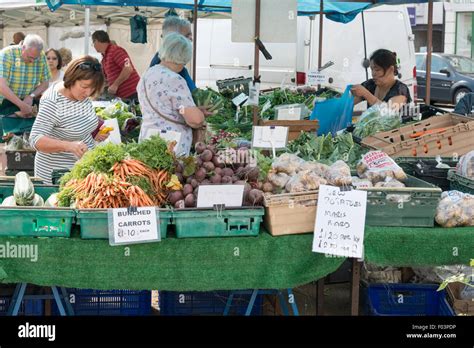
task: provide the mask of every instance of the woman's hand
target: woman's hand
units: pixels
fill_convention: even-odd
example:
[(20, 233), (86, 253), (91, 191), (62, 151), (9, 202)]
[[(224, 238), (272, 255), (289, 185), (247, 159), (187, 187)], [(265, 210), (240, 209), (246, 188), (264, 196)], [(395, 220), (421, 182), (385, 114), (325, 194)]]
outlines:
[(69, 142), (67, 146), (67, 152), (73, 153), (76, 157), (80, 159), (87, 151), (88, 150), (87, 145), (82, 142), (78, 141), (80, 142)]
[(198, 107), (204, 115), (206, 117), (211, 116), (215, 114), (215, 112), (208, 111), (207, 108), (203, 106), (200, 106)]
[[(108, 130), (104, 133), (105, 132), (101, 132), (104, 128), (108, 128), (104, 125), (106, 124), (102, 124), (102, 125), (99, 129), (99, 130), (97, 134), (94, 138), (94, 140), (98, 142), (102, 142), (106, 140), (109, 136), (110, 134), (110, 130)], [(113, 131), (113, 128), (109, 128), (112, 129)]]
[(102, 142), (104, 141), (109, 137), (110, 133), (100, 134), (100, 132), (99, 132), (94, 139), (97, 142)]
[(354, 85), (351, 89), (351, 93), (352, 93), (354, 97), (358, 97), (366, 99), (370, 93), (366, 88), (361, 85)]

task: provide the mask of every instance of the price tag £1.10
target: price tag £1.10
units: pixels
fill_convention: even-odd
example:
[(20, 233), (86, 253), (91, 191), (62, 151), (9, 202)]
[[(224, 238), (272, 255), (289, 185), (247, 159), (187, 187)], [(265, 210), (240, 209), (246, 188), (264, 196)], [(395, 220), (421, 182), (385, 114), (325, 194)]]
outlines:
[(159, 220), (159, 213), (155, 207), (140, 207), (136, 208), (125, 208), (109, 209), (108, 212), (109, 238), (109, 244), (113, 246), (144, 243), (157, 242), (161, 241), (161, 234)]

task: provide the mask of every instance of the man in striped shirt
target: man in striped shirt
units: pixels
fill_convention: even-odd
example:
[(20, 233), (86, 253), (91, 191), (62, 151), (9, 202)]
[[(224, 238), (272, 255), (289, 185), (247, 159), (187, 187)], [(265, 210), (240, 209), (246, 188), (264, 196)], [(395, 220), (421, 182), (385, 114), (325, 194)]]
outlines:
[(108, 92), (121, 98), (122, 99), (133, 99), (137, 97), (136, 88), (140, 78), (137, 72), (131, 63), (129, 55), (122, 47), (112, 44), (108, 35), (105, 31), (100, 30), (93, 33), (92, 37), (94, 48), (103, 55), (102, 63), (103, 69), (108, 85)]

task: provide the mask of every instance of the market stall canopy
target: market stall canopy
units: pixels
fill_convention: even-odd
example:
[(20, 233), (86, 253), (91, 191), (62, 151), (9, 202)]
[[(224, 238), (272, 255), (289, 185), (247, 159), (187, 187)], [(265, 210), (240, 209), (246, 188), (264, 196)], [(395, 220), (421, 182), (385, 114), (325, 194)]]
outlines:
[[(46, 0), (47, 4), (53, 11), (64, 5), (101, 6), (140, 6), (174, 8), (188, 10), (194, 10), (194, 0), (178, 0), (168, 1), (146, 0), (131, 0), (127, 1), (119, 0)], [(348, 22), (354, 18), (357, 14), (371, 6), (372, 2), (352, 2), (330, 1), (324, 1), (324, 12), (329, 19), (341, 22)], [(198, 0), (198, 10), (208, 12), (231, 12), (232, 4), (232, 0)], [(300, 0), (298, 3), (298, 15), (307, 16), (320, 12), (320, 0)]]

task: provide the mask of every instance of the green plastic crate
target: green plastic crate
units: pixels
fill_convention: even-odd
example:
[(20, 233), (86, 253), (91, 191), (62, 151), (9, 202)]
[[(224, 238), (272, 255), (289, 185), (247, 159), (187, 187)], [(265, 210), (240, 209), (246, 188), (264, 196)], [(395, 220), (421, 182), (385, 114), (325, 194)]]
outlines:
[(450, 182), (450, 189), (460, 191), (465, 193), (474, 194), (474, 180), (460, 175), (458, 174), (453, 170), (448, 172), (448, 179)]
[(229, 208), (221, 211), (210, 209), (182, 209), (173, 211), (173, 220), (176, 230), (176, 238), (207, 237), (226, 237), (249, 236), (257, 236), (259, 232), (264, 212), (264, 208)]
[[(108, 213), (106, 209), (78, 209), (76, 216), (78, 225), (80, 225), (81, 237), (83, 239), (109, 239), (108, 224)], [(171, 223), (172, 216), (171, 211), (165, 210), (159, 210), (159, 219), (161, 238), (162, 239), (166, 238), (168, 227)]]
[[(69, 237), (71, 232), (72, 223), (75, 216), (74, 209), (64, 208), (30, 207), (0, 207), (0, 236), (30, 236), (53, 237)], [(35, 193), (39, 194), (46, 202), (51, 194), (58, 191), (58, 186), (44, 185), (35, 185)], [(4, 184), (0, 186), (0, 204), (7, 197), (13, 195), (14, 184)]]
[(447, 177), (449, 170), (456, 167), (458, 161), (448, 157), (441, 157), (442, 163), (449, 165), (452, 168), (436, 168), (437, 162), (435, 157), (401, 157), (393, 159), (406, 173), (439, 187), (444, 191), (449, 189), (450, 184)]
[(75, 216), (74, 210), (66, 208), (25, 207), (0, 207), (0, 236), (24, 236), (47, 237), (69, 237), (71, 232), (72, 223)]
[[(55, 185), (34, 184), (35, 193), (39, 195), (46, 201), (49, 197), (50, 195), (59, 191), (59, 186)], [(13, 195), (14, 185), (13, 183), (2, 183), (0, 186), (0, 204), (6, 198)]]
[[(411, 227), (433, 227), (436, 209), (442, 193), (441, 189), (431, 184), (412, 176), (408, 175), (408, 179), (405, 183), (407, 187), (403, 188), (372, 188), (364, 189), (368, 191), (367, 200), (366, 225), (373, 226), (388, 226)], [(403, 200), (399, 200), (400, 196), (403, 196)]]

